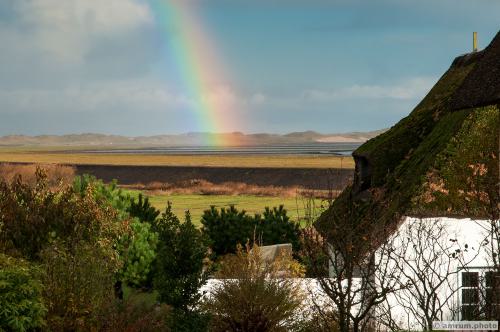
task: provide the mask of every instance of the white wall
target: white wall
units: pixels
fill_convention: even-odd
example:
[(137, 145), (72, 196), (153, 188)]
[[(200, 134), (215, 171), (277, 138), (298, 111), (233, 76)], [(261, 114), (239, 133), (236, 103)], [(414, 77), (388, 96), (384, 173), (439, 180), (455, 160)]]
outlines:
[[(421, 219), (406, 217), (397, 231), (390, 239), (394, 249), (401, 254), (404, 259), (398, 264), (403, 273), (400, 276), (400, 285), (408, 284), (409, 279), (415, 280), (411, 288), (389, 295), (388, 300), (381, 310), (381, 314), (390, 315), (401, 328), (408, 330), (422, 330), (422, 322), (419, 318), (417, 300), (414, 294), (425, 294), (425, 289), (435, 285), (437, 301), (440, 307), (446, 301), (437, 320), (460, 320), (460, 272), (467, 271), (485, 271), (481, 268), (491, 265), (489, 251), (489, 246), (486, 242), (491, 225), (489, 220), (480, 220), (445, 218), (433, 218)], [(424, 238), (425, 232), (417, 232), (421, 229), (439, 231), (440, 235), (436, 242), (432, 237)], [(432, 258), (435, 253), (444, 251), (440, 258), (433, 260)], [(429, 266), (425, 269), (425, 261), (433, 261), (435, 266)], [(424, 275), (419, 276), (418, 272), (426, 269)], [(442, 276), (449, 276), (444, 283)], [(420, 240), (424, 245), (416, 245)], [(450, 257), (455, 252), (457, 258)], [(420, 236), (419, 241), (415, 240)]]

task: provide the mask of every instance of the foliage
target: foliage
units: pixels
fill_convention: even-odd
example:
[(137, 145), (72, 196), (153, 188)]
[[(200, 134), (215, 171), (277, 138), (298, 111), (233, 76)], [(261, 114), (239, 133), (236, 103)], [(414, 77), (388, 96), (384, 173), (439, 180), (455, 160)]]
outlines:
[(196, 309), (193, 309), (188, 311), (174, 308), (171, 313), (167, 318), (167, 324), (171, 331), (182, 332), (190, 332), (194, 331), (199, 332), (208, 331), (210, 318), (211, 316)]
[(168, 326), (168, 320), (172, 315), (171, 308), (166, 305), (158, 304), (149, 305), (142, 302), (136, 302), (131, 299), (125, 300), (115, 300), (110, 302), (103, 315), (99, 317), (100, 322), (99, 331), (113, 332), (117, 331), (138, 332), (152, 332), (161, 331), (165, 332), (172, 331)]
[(116, 223), (117, 218), (116, 211), (108, 206), (104, 205), (93, 197), (93, 186), (88, 186), (85, 192), (77, 195), (71, 187), (62, 187), (57, 190), (49, 190), (44, 170), (38, 169), (37, 174), (36, 184), (32, 186), (23, 182), (19, 176), (11, 183), (0, 182), (0, 222), (2, 229), (0, 236), (0, 246), (5, 251), (13, 254), (20, 255), (30, 260), (36, 260), (41, 250), (45, 247), (54, 239), (62, 239), (68, 243), (83, 241), (91, 243), (102, 241), (109, 243), (115, 242), (126, 228), (126, 224)]
[(42, 286), (37, 277), (38, 270), (28, 263), (20, 259), (15, 259), (0, 253), (0, 331), (27, 331), (40, 328), (44, 325), (44, 318), (46, 310), (42, 300)]
[(74, 178), (73, 187), (76, 192), (83, 196), (87, 192), (89, 187), (93, 188), (92, 192), (96, 200), (109, 204), (112, 207), (118, 212), (118, 216), (120, 220), (125, 220), (129, 219), (129, 215), (128, 211), (131, 205), (132, 199), (130, 195), (124, 193), (122, 189), (118, 188), (116, 180), (112, 182), (108, 185), (97, 179), (91, 175), (85, 174)]
[(306, 271), (305, 273), (306, 277), (310, 278), (327, 277), (329, 272), (328, 270), (329, 260), (328, 252), (325, 252), (324, 247), (324, 240), (320, 233), (312, 226), (309, 226), (302, 230), (301, 239), (301, 248), (298, 254), (298, 259), (304, 266)]
[(131, 232), (123, 236), (118, 243), (118, 250), (121, 254), (124, 264), (121, 273), (121, 279), (131, 286), (149, 288), (152, 282), (152, 270), (154, 261), (156, 257), (156, 249), (158, 242), (158, 234), (152, 231), (150, 223), (142, 223), (135, 219), (130, 225)]
[(118, 212), (96, 195), (97, 190), (91, 182), (77, 192), (74, 187), (49, 188), (46, 175), (43, 170), (37, 168), (36, 183), (32, 185), (25, 183), (18, 176), (10, 185), (4, 182), (0, 183), (0, 223), (2, 227), (0, 234), (1, 247), (5, 251), (41, 263), (41, 280), (44, 286), (43, 293), (44, 302), (47, 308), (47, 325), (54, 330), (62, 329), (67, 330), (86, 329), (95, 325), (95, 319), (104, 303), (109, 302), (113, 297), (115, 276), (120, 267), (116, 245), (119, 238), (128, 231), (128, 223), (119, 221)]
[(263, 245), (268, 245), (284, 243), (292, 243), (294, 250), (299, 250), (300, 246), (300, 226), (290, 220), (284, 207), (281, 205), (272, 209), (266, 207), (263, 215), (248, 216), (244, 210), (239, 211), (232, 205), (229, 209), (223, 208), (217, 210), (213, 205), (210, 210), (206, 210), (202, 217), (203, 231), (210, 238), (212, 249), (217, 256), (224, 255), (230, 253), (235, 253), (237, 245), (246, 243), (254, 240)]
[(139, 193), (138, 202), (132, 197), (117, 187), (117, 182), (114, 181), (110, 184), (106, 184), (92, 176), (88, 175), (84, 175), (75, 178), (73, 185), (74, 189), (81, 194), (85, 192), (90, 187), (94, 188), (93, 193), (95, 199), (100, 201), (116, 210), (119, 220), (130, 224), (130, 231), (122, 237), (117, 245), (118, 250), (123, 263), (123, 268), (120, 273), (121, 279), (130, 285), (137, 287), (150, 287), (152, 280), (152, 267), (156, 254), (157, 234), (151, 230), (149, 223), (153, 222), (160, 212), (151, 206), (147, 197), (144, 200), (142, 194)]
[(203, 215), (201, 222), (203, 226), (203, 233), (207, 235), (211, 243), (211, 248), (216, 256), (235, 252), (238, 244), (243, 244), (250, 240), (254, 239), (256, 230), (255, 219), (248, 215), (244, 210), (239, 211), (233, 206), (227, 208), (216, 209), (215, 206), (211, 206), (210, 210), (206, 210)]
[(292, 331), (297, 328), (303, 296), (290, 277), (298, 276), (291, 256), (281, 255), (275, 262), (267, 262), (262, 258), (258, 245), (251, 248), (248, 244), (244, 252), (240, 245), (235, 255), (228, 255), (222, 263), (222, 267), (218, 274), (220, 283), (215, 285), (203, 307), (211, 314), (211, 331)]
[(127, 210), (131, 217), (136, 217), (142, 222), (146, 222), (150, 223), (154, 222), (160, 213), (155, 207), (151, 206), (148, 196), (144, 198), (141, 192), (138, 197), (138, 201), (136, 204), (135, 199), (131, 199), (130, 206)]
[(188, 212), (186, 215), (185, 222), (181, 223), (179, 219), (173, 214), (169, 203), (165, 211), (160, 218), (153, 223), (153, 229), (158, 233), (159, 239), (157, 253), (156, 266), (154, 278), (154, 285), (159, 295), (159, 301), (170, 305), (176, 309), (187, 311), (199, 302), (200, 295), (198, 289), (206, 282), (208, 275), (208, 271), (204, 271), (204, 260), (207, 256), (208, 252), (208, 248), (205, 240), (202, 234), (192, 223)]
[(115, 275), (120, 266), (117, 254), (110, 243), (103, 241), (92, 243), (81, 241), (74, 243), (70, 243), (62, 241), (56, 241), (42, 251), (41, 256), (44, 269), (43, 279), (44, 289), (44, 298), (48, 308), (47, 323), (52, 330), (90, 330), (99, 325), (99, 317), (102, 313), (105, 306), (114, 299), (114, 289)]
[(272, 209), (266, 207), (262, 217), (256, 216), (257, 229), (260, 245), (269, 245), (285, 243), (291, 243), (295, 252), (297, 252), (300, 248), (300, 234), (301, 232), (299, 224), (291, 221), (284, 206), (280, 205), (279, 207), (273, 207)]

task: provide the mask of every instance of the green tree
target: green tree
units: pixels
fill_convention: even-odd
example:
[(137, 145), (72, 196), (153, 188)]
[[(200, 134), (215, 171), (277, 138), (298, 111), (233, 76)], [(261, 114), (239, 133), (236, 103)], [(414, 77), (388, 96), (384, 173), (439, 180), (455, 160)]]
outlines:
[(117, 244), (117, 248), (119, 252), (123, 267), (119, 273), (117, 282), (115, 286), (118, 297), (122, 298), (122, 281), (134, 287), (150, 288), (152, 284), (152, 275), (153, 263), (156, 255), (157, 235), (150, 227), (150, 223), (154, 221), (160, 212), (150, 205), (148, 197), (144, 198), (142, 194), (139, 194), (138, 202), (130, 195), (119, 188), (116, 181), (106, 184), (90, 175), (84, 175), (75, 178), (73, 185), (74, 190), (82, 195), (91, 187), (93, 195), (95, 199), (116, 210), (117, 216), (120, 222), (130, 226), (129, 230), (120, 240)]
[(37, 276), (40, 272), (27, 262), (23, 260), (13, 258), (0, 253), (0, 331), (30, 331), (44, 326), (44, 317), (47, 311), (43, 303), (42, 296), (42, 285)]
[(201, 295), (199, 290), (206, 282), (210, 271), (204, 268), (204, 262), (208, 253), (208, 248), (205, 237), (192, 223), (188, 211), (183, 223), (174, 215), (169, 201), (165, 212), (153, 224), (153, 228), (158, 234), (159, 238), (154, 277), (154, 286), (158, 293), (158, 298), (161, 303), (165, 303), (173, 307), (173, 312), (169, 324), (172, 330), (179, 331), (201, 331), (206, 330), (207, 318), (197, 311), (196, 307), (200, 301)]
[(160, 302), (166, 303), (176, 308), (187, 310), (199, 302), (200, 296), (198, 292), (199, 288), (205, 283), (208, 277), (207, 271), (204, 271), (204, 261), (208, 253), (208, 248), (205, 240), (201, 232), (191, 222), (189, 213), (186, 213), (186, 220), (182, 223), (173, 213), (169, 202), (165, 212), (154, 224), (154, 229), (158, 234), (159, 237), (154, 284), (158, 292)]
[(137, 203), (133, 197), (130, 203), (130, 207), (126, 210), (129, 212), (130, 216), (138, 218), (142, 222), (147, 222), (151, 223), (154, 222), (161, 212), (151, 205), (148, 197), (144, 197), (140, 192)]
[(158, 241), (158, 234), (152, 230), (150, 223), (142, 223), (136, 219), (130, 225), (131, 231), (123, 236), (120, 240), (118, 245), (118, 249), (121, 254), (123, 262), (123, 267), (120, 274), (120, 278), (130, 286), (142, 288), (150, 288), (152, 285), (152, 274), (154, 261), (156, 257), (156, 252)]
[(88, 192), (88, 188), (92, 186), (92, 193), (96, 200), (107, 203), (118, 212), (118, 216), (120, 220), (126, 220), (130, 218), (128, 210), (131, 208), (132, 197), (128, 194), (124, 193), (122, 189), (118, 188), (116, 180), (113, 181), (109, 184), (104, 184), (102, 180), (96, 179), (93, 175), (84, 174), (84, 175), (75, 177), (73, 184), (73, 190), (83, 196)]
[(300, 248), (300, 235), (301, 233), (299, 224), (291, 221), (287, 214), (286, 209), (282, 206), (271, 208), (266, 207), (262, 215), (248, 216), (245, 211), (239, 211), (234, 207), (217, 209), (213, 206), (204, 212), (201, 220), (203, 232), (209, 237), (212, 250), (216, 256), (220, 256), (236, 252), (236, 246), (255, 241), (260, 245), (270, 245), (284, 243), (291, 243), (296, 253)]
[(246, 214), (245, 210), (239, 211), (233, 206), (227, 208), (216, 209), (214, 205), (209, 210), (205, 210), (201, 220), (203, 233), (207, 235), (210, 240), (211, 248), (216, 256), (220, 256), (236, 252), (236, 248), (238, 244), (244, 244), (254, 239), (256, 228), (255, 218)]
[(274, 207), (271, 209), (266, 207), (262, 217), (256, 215), (257, 227), (257, 234), (262, 245), (268, 245), (284, 243), (291, 243), (295, 252), (300, 251), (300, 236), (301, 232), (299, 224), (291, 221), (287, 214), (287, 211), (282, 204), (278, 207)]

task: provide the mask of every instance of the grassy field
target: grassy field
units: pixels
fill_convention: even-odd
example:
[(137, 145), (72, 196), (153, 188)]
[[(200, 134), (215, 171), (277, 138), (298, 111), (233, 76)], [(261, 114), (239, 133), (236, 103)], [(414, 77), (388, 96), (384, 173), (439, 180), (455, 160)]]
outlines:
[[(186, 210), (190, 211), (193, 223), (200, 226), (200, 220), (204, 210), (209, 209), (212, 204), (218, 208), (225, 207), (233, 205), (240, 210), (245, 210), (248, 214), (262, 213), (265, 207), (274, 207), (283, 204), (288, 211), (290, 218), (294, 220), (301, 220), (306, 215), (308, 199), (298, 197), (296, 198), (288, 198), (261, 196), (240, 195), (238, 196), (214, 195), (198, 195), (194, 194), (186, 195), (157, 195), (151, 195), (146, 193), (150, 198), (150, 203), (161, 211), (165, 209), (168, 201), (172, 202), (172, 207), (176, 215), (182, 220)], [(317, 198), (314, 202), (317, 211), (319, 211), (322, 201)], [(131, 191), (134, 195), (138, 195), (139, 191)]]
[(102, 165), (130, 165), (153, 166), (184, 166), (229, 167), (248, 167), (253, 168), (257, 167), (298, 168), (339, 168), (350, 169), (354, 168), (354, 163), (352, 157), (330, 156), (277, 155), (262, 156), (256, 155), (150, 155), (125, 154), (75, 153), (66, 153), (54, 151), (28, 151), (25, 147), (18, 150), (4, 148), (0, 148), (0, 162), (22, 162), (29, 163)]

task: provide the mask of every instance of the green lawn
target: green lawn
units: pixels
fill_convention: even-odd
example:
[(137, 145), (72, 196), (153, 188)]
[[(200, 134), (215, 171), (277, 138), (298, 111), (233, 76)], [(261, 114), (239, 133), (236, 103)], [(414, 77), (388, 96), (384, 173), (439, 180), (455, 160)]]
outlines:
[[(189, 194), (185, 195), (173, 194), (171, 195), (148, 195), (153, 206), (163, 211), (166, 206), (168, 201), (172, 202), (172, 207), (174, 212), (177, 216), (182, 217), (187, 209), (190, 211), (193, 223), (199, 225), (204, 210), (209, 209), (212, 204), (218, 208), (225, 207), (233, 205), (240, 210), (245, 210), (248, 214), (262, 213), (265, 207), (276, 207), (283, 204), (288, 211), (289, 216), (294, 220), (299, 220), (303, 219), (309, 209), (305, 208), (310, 200), (301, 197), (293, 198), (288, 198), (244, 195), (235, 196), (219, 195), (203, 195)], [(320, 210), (322, 201), (319, 198), (313, 201), (317, 213)]]

